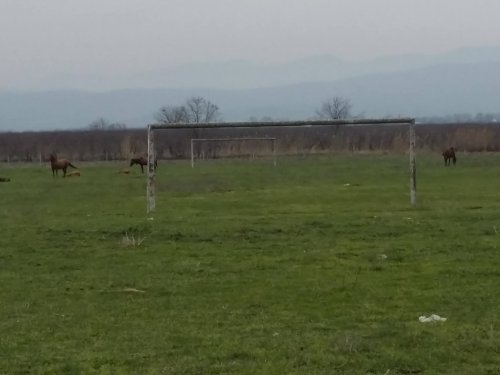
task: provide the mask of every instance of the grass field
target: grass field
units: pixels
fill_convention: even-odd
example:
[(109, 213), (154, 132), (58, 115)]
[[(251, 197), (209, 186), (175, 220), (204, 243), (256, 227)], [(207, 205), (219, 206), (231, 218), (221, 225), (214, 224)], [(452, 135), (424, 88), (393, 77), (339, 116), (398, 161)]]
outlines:
[[(149, 220), (146, 216), (145, 178), (137, 172), (131, 176), (116, 173), (123, 165), (81, 165), (81, 178), (53, 179), (48, 166), (11, 168), (0, 165), (0, 175), (13, 179), (0, 185), (0, 374), (500, 374), (500, 154), (460, 156), (456, 167), (445, 168), (437, 155), (417, 157), (418, 208), (409, 206), (408, 156), (382, 155), (343, 155), (282, 159), (275, 168), (269, 160), (255, 162), (241, 161), (200, 162), (193, 171), (187, 162), (159, 163), (157, 211)], [(445, 323), (422, 324), (417, 317), (434, 313), (449, 318)]]

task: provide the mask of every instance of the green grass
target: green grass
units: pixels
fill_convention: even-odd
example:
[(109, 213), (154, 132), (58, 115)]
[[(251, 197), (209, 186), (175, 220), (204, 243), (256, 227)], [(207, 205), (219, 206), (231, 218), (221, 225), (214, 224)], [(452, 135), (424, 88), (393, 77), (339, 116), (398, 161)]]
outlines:
[[(232, 161), (200, 162), (193, 171), (186, 162), (162, 162), (158, 171), (157, 211), (149, 221), (145, 212), (145, 178), (139, 174), (119, 175), (120, 165), (82, 165), (82, 178), (53, 179), (47, 167), (0, 167), (0, 174), (13, 180), (0, 186), (0, 373), (19, 374), (500, 374), (500, 155), (461, 155), (455, 167), (444, 168), (438, 156), (418, 156), (418, 208), (409, 206), (408, 157), (391, 155), (336, 155), (331, 156), (281, 159), (275, 168), (270, 161)], [(445, 323), (421, 324), (417, 317), (433, 313), (449, 318)], [(138, 246), (124, 246), (124, 234), (144, 241)]]

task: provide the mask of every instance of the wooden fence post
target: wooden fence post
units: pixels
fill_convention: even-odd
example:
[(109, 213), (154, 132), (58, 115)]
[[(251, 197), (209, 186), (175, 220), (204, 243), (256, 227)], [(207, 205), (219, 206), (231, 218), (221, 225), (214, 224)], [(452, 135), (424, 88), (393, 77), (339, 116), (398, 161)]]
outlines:
[(412, 120), (409, 125), (409, 135), (410, 143), (409, 147), (410, 165), (410, 198), (412, 206), (416, 206), (416, 172), (415, 149), (416, 138), (415, 133), (415, 120)]
[(154, 130), (149, 125), (148, 127), (147, 135), (148, 141), (148, 162), (147, 185), (147, 212), (151, 213), (155, 211), (155, 157), (154, 134)]
[(272, 149), (273, 161), (273, 165), (276, 166), (277, 164), (276, 153), (275, 140), (277, 139), (272, 139), (271, 141)]
[(191, 167), (194, 168), (194, 142), (192, 138), (191, 141)]

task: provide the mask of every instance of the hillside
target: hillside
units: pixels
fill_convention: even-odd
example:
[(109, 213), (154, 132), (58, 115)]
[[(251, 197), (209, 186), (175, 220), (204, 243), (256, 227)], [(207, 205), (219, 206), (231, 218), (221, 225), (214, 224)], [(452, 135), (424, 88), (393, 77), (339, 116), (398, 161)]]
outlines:
[(186, 98), (193, 95), (204, 96), (219, 105), (224, 121), (248, 120), (251, 116), (259, 118), (266, 116), (283, 119), (301, 119), (313, 117), (315, 110), (326, 97), (338, 95), (352, 99), (354, 114), (377, 117), (389, 115), (417, 116), (438, 115), (454, 113), (500, 112), (500, 61), (463, 64), (442, 64), (418, 69), (382, 74), (374, 74), (327, 82), (310, 82), (261, 88), (238, 90), (206, 89), (137, 89), (97, 92), (70, 90), (32, 92), (10, 91), (0, 91), (0, 130), (72, 129), (85, 127), (96, 118), (103, 117), (111, 121), (123, 122), (130, 126), (141, 126), (154, 121), (154, 114), (162, 105), (179, 104)]

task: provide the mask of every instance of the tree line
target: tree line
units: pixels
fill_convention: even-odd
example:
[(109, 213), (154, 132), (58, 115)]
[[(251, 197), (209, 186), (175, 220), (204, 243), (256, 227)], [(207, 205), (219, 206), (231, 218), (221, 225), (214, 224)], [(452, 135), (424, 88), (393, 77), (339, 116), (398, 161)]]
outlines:
[[(181, 159), (190, 157), (191, 138), (220, 138), (271, 137), (276, 138), (276, 151), (280, 154), (301, 154), (343, 151), (376, 151), (403, 152), (408, 149), (407, 126), (366, 126), (353, 127), (331, 126), (309, 128), (283, 128), (275, 127), (252, 129), (178, 129), (156, 132), (156, 143), (158, 158), (163, 159)], [(99, 161), (124, 160), (147, 154), (146, 134), (144, 129), (128, 129), (124, 123), (114, 123), (101, 118), (90, 123), (87, 129), (71, 131), (0, 133), (0, 161), (47, 161), (50, 154), (56, 154), (76, 160), (85, 161)], [(417, 147), (435, 151), (453, 146), (459, 151), (500, 151), (500, 127), (489, 121), (465, 124), (458, 121), (444, 125), (432, 125), (418, 124), (417, 129)], [(205, 98), (195, 96), (187, 99), (181, 105), (165, 106), (160, 108), (155, 116), (157, 123), (164, 124), (212, 122), (221, 121), (222, 117), (218, 106)], [(234, 143), (228, 142), (220, 143), (196, 144), (196, 153), (212, 158), (271, 153), (270, 144), (249, 141)], [(338, 96), (334, 96), (323, 101), (316, 110), (313, 119), (344, 119), (352, 117), (352, 105), (349, 99)]]
[[(219, 107), (210, 101), (202, 97), (194, 97), (186, 99), (185, 103), (181, 105), (167, 106), (161, 107), (156, 116), (156, 120), (161, 124), (213, 122), (219, 121), (221, 117)], [(320, 119), (345, 119), (350, 117), (352, 105), (349, 99), (337, 96), (325, 100), (321, 103), (321, 107), (316, 110), (316, 117)]]
[[(334, 152), (406, 152), (408, 148), (408, 127), (395, 125), (366, 125), (357, 127), (327, 126), (304, 128), (272, 127), (247, 129), (243, 128), (193, 129), (172, 129), (156, 132), (155, 141), (158, 159), (181, 159), (190, 157), (191, 138), (218, 138), (271, 137), (276, 138), (276, 153), (283, 155), (301, 155)], [(46, 162), (51, 153), (78, 161), (98, 161), (127, 160), (134, 157), (147, 155), (146, 129), (87, 129), (74, 131), (28, 132), (16, 133), (0, 133), (0, 161), (9, 161)], [(417, 149), (439, 153), (444, 149), (453, 146), (459, 151), (479, 152), (488, 151), (500, 152), (500, 126), (489, 123), (473, 123), (469, 124), (416, 124)], [(253, 154), (262, 155), (271, 154), (270, 143), (248, 142), (228, 142), (200, 144), (196, 152), (210, 158), (247, 156)]]

